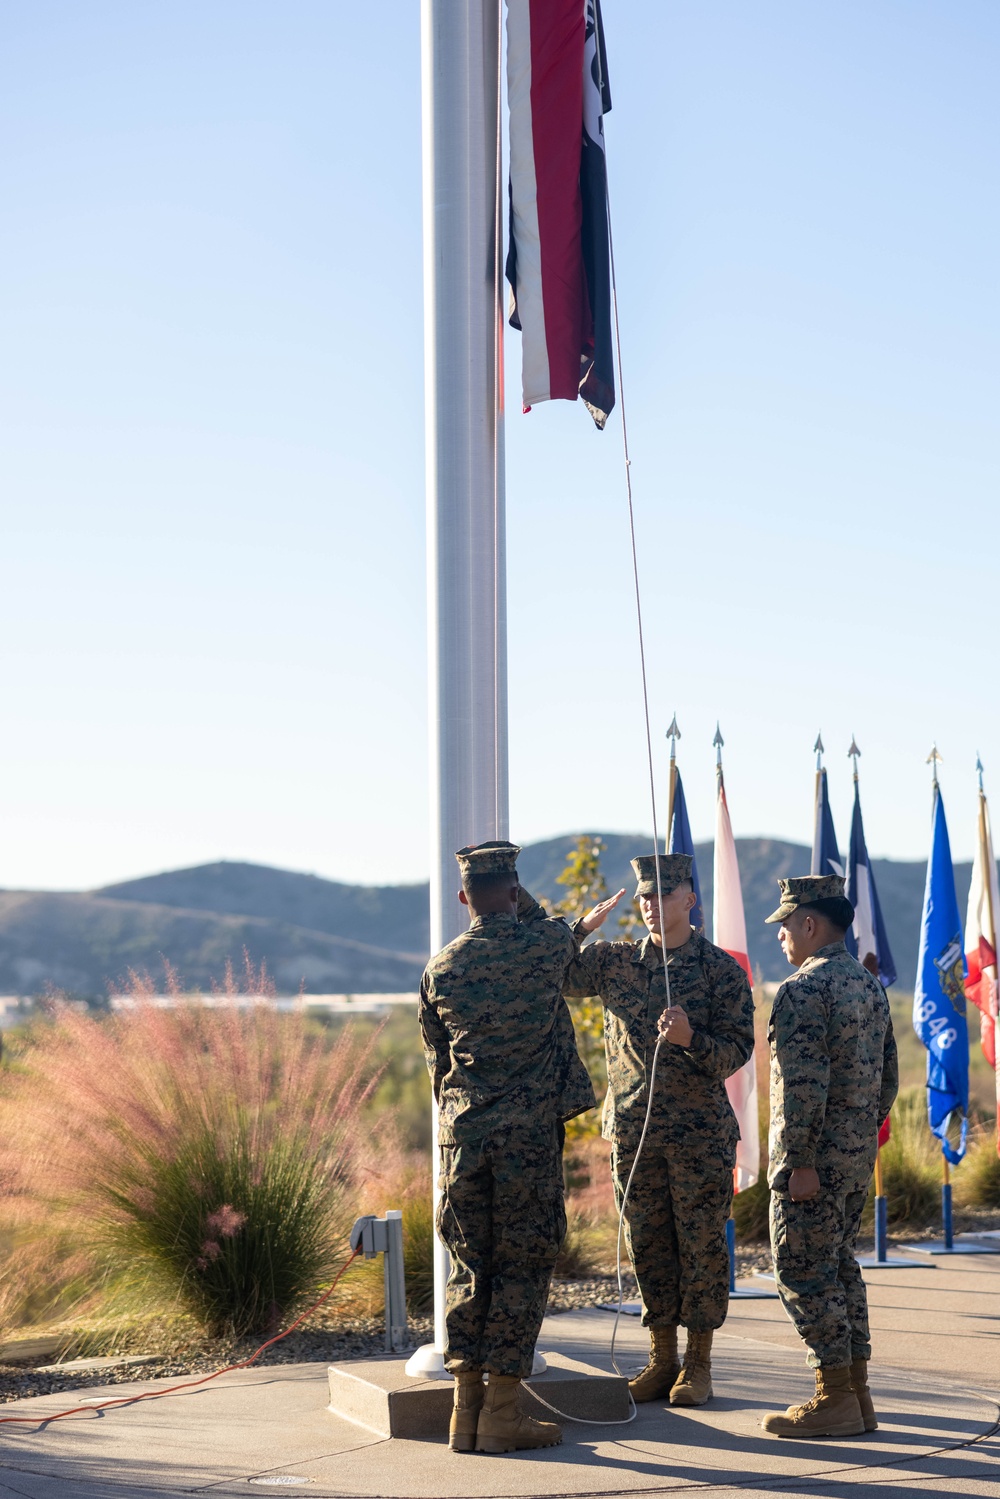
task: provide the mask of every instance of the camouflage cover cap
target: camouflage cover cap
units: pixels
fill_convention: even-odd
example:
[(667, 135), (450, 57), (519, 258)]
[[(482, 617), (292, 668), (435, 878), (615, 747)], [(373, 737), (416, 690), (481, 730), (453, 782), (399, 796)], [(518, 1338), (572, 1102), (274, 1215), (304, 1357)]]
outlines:
[(638, 882), (636, 896), (648, 896), (657, 894), (657, 883), (656, 868), (658, 862), (662, 892), (666, 896), (683, 882), (692, 878), (693, 857), (689, 855), (679, 854), (651, 855), (637, 856), (630, 861)]
[(516, 877), (516, 859), (521, 851), (519, 847), (507, 841), (491, 841), (461, 849), (455, 853), (462, 875), (509, 874)]
[(780, 903), (777, 909), (765, 918), (765, 923), (776, 923), (782, 921), (799, 907), (823, 900), (845, 896), (845, 880), (843, 876), (831, 875), (812, 875), (779, 879)]

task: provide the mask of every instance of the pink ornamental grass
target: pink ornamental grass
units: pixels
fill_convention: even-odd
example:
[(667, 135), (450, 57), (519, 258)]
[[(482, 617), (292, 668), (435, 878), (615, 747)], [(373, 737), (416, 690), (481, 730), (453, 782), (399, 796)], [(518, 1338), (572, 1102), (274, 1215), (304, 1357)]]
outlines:
[(370, 1045), (360, 1049), (346, 1030), (332, 1043), (297, 1014), (279, 1014), (266, 1002), (242, 1009), (226, 1002), (235, 987), (231, 972), (214, 1008), (176, 998), (173, 1008), (156, 1007), (148, 981), (133, 976), (128, 990), (134, 1007), (102, 1018), (57, 1004), (0, 1078), (0, 1231), (8, 1230), (21, 1258), (20, 1295), (39, 1293), (26, 1266), (48, 1264), (73, 1246), (73, 1290), (124, 1280), (142, 1289), (143, 1298), (183, 1305), (209, 1327), (243, 1332), (270, 1327), (317, 1291), (344, 1257), (350, 1192), (360, 1170), (358, 1116), (374, 1085)]

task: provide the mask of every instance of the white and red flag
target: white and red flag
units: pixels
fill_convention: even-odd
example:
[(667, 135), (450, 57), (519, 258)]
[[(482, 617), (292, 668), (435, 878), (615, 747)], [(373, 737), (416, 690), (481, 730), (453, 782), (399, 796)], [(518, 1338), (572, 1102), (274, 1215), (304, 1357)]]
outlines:
[[(717, 770), (717, 814), (714, 850), (713, 942), (731, 955), (743, 968), (752, 986), (753, 979), (748, 954), (745, 917), (737, 857), (723, 780), (720, 749)], [(758, 1098), (755, 1057), (752, 1053), (745, 1065), (726, 1081), (726, 1089), (740, 1128), (740, 1138), (737, 1148), (735, 1186), (737, 1191), (746, 1190), (757, 1181), (760, 1169)]]
[(967, 970), (964, 993), (980, 1010), (980, 1033), (983, 1052), (997, 1074), (998, 1126), (997, 1149), (1000, 1154), (1000, 1071), (997, 1066), (1000, 1019), (998, 1012), (998, 976), (996, 923), (1000, 900), (987, 800), (982, 785), (982, 766), (977, 763), (980, 777), (978, 829), (965, 929), (965, 951)]
[(510, 122), (510, 229), (506, 273), (511, 286), (510, 324), (522, 331), (522, 387), (524, 408), (551, 399), (584, 399), (598, 427), (603, 428), (615, 401), (611, 317), (611, 283), (603, 116), (611, 108), (599, 0), (507, 0), (507, 67)]

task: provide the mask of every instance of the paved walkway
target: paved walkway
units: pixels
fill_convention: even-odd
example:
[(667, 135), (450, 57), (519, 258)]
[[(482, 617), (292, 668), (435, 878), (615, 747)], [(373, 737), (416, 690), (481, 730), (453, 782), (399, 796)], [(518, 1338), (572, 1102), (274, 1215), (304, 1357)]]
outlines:
[[(881, 1425), (877, 1433), (851, 1440), (788, 1442), (767, 1438), (759, 1428), (761, 1415), (806, 1395), (812, 1384), (798, 1342), (776, 1301), (736, 1301), (716, 1345), (714, 1402), (703, 1410), (677, 1411), (644, 1405), (634, 1423), (621, 1429), (568, 1425), (561, 1448), (500, 1457), (452, 1454), (440, 1443), (381, 1439), (329, 1413), (325, 1365), (292, 1365), (230, 1375), (199, 1391), (71, 1419), (46, 1428), (0, 1428), (0, 1499), (137, 1499), (141, 1496), (203, 1493), (225, 1499), (265, 1492), (417, 1499), (510, 1499), (546, 1495), (570, 1498), (690, 1491), (714, 1499), (771, 1495), (871, 1499), (1000, 1494), (1000, 1258), (967, 1258), (917, 1269), (868, 1273), (877, 1359), (871, 1378)], [(607, 1368), (612, 1315), (590, 1311), (547, 1318), (539, 1345)], [(625, 1372), (640, 1365), (647, 1339), (634, 1319), (622, 1321), (618, 1357)], [(80, 1399), (54, 1395), (3, 1406), (0, 1415), (52, 1413)], [(156, 1389), (157, 1380), (131, 1389)]]

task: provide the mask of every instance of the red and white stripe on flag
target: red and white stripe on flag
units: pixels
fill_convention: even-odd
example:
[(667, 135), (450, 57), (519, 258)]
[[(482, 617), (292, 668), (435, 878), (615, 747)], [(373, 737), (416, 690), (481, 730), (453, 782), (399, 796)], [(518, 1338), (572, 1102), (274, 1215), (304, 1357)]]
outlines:
[[(724, 786), (720, 777), (717, 800), (717, 816), (714, 854), (713, 942), (740, 963), (752, 985), (752, 972), (748, 957), (745, 917), (737, 857)], [(745, 1190), (757, 1181), (760, 1169), (759, 1121), (755, 1057), (752, 1053), (745, 1065), (726, 1081), (726, 1089), (740, 1128), (736, 1165), (736, 1191)]]
[(965, 994), (980, 1010), (980, 1028), (982, 1049), (992, 1068), (997, 1069), (998, 984), (995, 922), (1000, 903), (988, 808), (985, 796), (980, 793), (979, 825), (965, 927), (965, 952), (967, 967)]
[(585, 20), (584, 0), (508, 0), (508, 95), (510, 118), (510, 167), (512, 234), (516, 249), (516, 310), (522, 333), (522, 378), (524, 406), (551, 399), (577, 399), (581, 375), (580, 360), (588, 303), (581, 243), (582, 206), (580, 186)]

